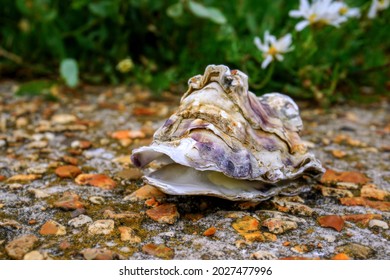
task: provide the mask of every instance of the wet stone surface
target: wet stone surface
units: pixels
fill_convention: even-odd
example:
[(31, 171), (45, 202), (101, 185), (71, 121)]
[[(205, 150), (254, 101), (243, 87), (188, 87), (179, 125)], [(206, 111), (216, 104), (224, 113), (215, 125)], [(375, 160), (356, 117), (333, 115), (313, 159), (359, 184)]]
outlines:
[(132, 164), (129, 157), (133, 148), (150, 144), (154, 132), (175, 109), (180, 99), (166, 92), (162, 100), (155, 99), (150, 92), (136, 88), (104, 88), (86, 87), (73, 91), (58, 89), (58, 101), (50, 102), (38, 97), (13, 97), (16, 86), (10, 83), (0, 84), (0, 259), (321, 259), (390, 259), (389, 231), (390, 211), (390, 151), (389, 147), (390, 131), (390, 104), (384, 101), (368, 106), (337, 106), (327, 111), (313, 108), (300, 104), (304, 127), (302, 137), (328, 171), (320, 182), (314, 182), (308, 191), (294, 197), (277, 197), (261, 202), (233, 202), (206, 196), (173, 196), (163, 194), (151, 186), (145, 185), (139, 172)]

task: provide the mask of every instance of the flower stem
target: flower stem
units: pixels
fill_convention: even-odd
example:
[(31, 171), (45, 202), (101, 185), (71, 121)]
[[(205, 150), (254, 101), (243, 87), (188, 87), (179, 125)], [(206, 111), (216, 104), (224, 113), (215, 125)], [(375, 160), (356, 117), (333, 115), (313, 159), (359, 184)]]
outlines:
[(270, 80), (273, 74), (275, 67), (275, 62), (272, 62), (266, 74), (266, 75), (260, 84), (254, 84), (251, 86), (255, 89), (260, 89), (264, 87)]

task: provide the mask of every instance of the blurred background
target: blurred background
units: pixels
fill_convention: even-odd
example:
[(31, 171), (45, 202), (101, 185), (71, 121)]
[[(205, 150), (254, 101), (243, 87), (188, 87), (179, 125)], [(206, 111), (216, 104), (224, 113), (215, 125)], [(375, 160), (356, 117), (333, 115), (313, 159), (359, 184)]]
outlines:
[[(37, 94), (54, 83), (76, 88), (83, 84), (114, 85), (138, 85), (151, 89), (156, 96), (167, 90), (182, 95), (188, 79), (197, 74), (202, 74), (207, 64), (224, 64), (233, 69), (240, 69), (249, 75), (251, 90), (258, 94), (274, 91), (283, 92), (296, 98), (311, 100), (327, 105), (346, 100), (365, 102), (388, 95), (390, 71), (390, 9), (381, 10), (373, 20), (366, 16), (372, 1), (357, 0), (345, 1), (350, 7), (359, 7), (362, 17), (350, 19), (339, 27), (328, 26), (307, 28), (298, 33), (294, 28), (299, 20), (289, 16), (289, 11), (299, 8), (299, 1), (285, 1), (279, 0), (267, 1), (167, 0), (163, 1), (143, 0), (0, 0), (0, 76), (2, 80), (14, 80), (21, 84), (20, 94)], [(261, 68), (263, 57), (253, 42), (255, 36), (263, 37), (266, 30), (278, 38), (292, 33), (294, 50), (285, 54), (283, 62), (275, 62), (274, 72)]]

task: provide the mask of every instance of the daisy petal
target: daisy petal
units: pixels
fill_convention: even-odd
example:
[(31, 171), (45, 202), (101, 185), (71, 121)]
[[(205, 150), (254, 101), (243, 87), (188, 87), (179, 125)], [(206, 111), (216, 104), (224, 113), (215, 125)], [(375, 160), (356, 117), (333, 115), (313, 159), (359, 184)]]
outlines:
[(261, 39), (259, 37), (255, 37), (254, 42), (254, 43), (259, 50), (263, 52), (267, 52), (268, 51), (268, 47), (264, 44), (261, 43)]
[(273, 59), (271, 55), (267, 55), (265, 59), (262, 63), (261, 65), (262, 69), (264, 69), (271, 63)]
[(371, 19), (375, 18), (377, 13), (378, 2), (377, 0), (373, 0), (368, 13), (367, 17)]
[(308, 0), (300, 0), (300, 6), (299, 8), (301, 11), (308, 10), (310, 7)]
[(289, 16), (292, 17), (296, 18), (304, 16), (303, 15), (303, 13), (299, 10), (293, 10), (289, 12)]
[(283, 61), (284, 57), (280, 54), (276, 54), (275, 56), (278, 61)]
[(276, 45), (278, 50), (279, 50), (283, 52), (287, 51), (292, 42), (292, 38), (291, 34), (288, 34), (279, 39)]
[(297, 31), (301, 31), (311, 23), (307, 20), (304, 20), (296, 24), (295, 28)]

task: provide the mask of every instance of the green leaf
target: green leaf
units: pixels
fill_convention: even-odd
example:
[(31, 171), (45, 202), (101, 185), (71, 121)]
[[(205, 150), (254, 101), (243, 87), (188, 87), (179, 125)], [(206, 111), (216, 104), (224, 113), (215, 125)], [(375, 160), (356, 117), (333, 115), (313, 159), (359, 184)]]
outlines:
[(50, 89), (53, 84), (53, 82), (47, 81), (43, 81), (39, 80), (41, 81), (31, 81), (20, 85), (15, 94), (19, 96), (33, 96), (46, 95), (50, 93)]
[(167, 8), (167, 15), (173, 18), (175, 18), (180, 17), (183, 13), (183, 6), (181, 2), (179, 2), (177, 3), (172, 5)]
[(206, 18), (218, 24), (225, 24), (227, 21), (225, 17), (219, 9), (212, 7), (207, 7), (203, 5), (193, 1), (189, 1), (188, 4), (190, 6), (188, 6), (192, 13), (197, 16), (202, 18)]
[(89, 6), (88, 6), (91, 13), (104, 18), (110, 16), (116, 15), (117, 13), (116, 8), (117, 10), (117, 4), (111, 1), (98, 1), (100, 2), (90, 3)]
[(76, 60), (67, 58), (61, 61), (60, 68), (60, 72), (61, 76), (65, 81), (66, 85), (70, 87), (76, 87), (78, 83), (78, 65)]

